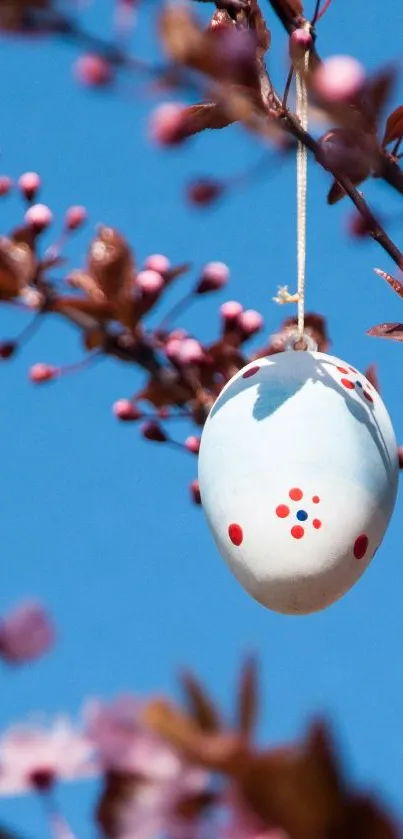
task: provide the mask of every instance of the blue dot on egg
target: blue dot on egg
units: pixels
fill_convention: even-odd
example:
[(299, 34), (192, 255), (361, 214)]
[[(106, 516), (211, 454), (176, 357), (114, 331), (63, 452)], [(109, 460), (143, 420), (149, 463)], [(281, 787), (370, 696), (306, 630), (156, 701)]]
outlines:
[(308, 513), (304, 510), (299, 510), (296, 515), (297, 519), (300, 521), (306, 521), (306, 520), (308, 517)]
[(358, 387), (362, 388), (362, 385), (360, 381), (357, 381), (356, 384)]

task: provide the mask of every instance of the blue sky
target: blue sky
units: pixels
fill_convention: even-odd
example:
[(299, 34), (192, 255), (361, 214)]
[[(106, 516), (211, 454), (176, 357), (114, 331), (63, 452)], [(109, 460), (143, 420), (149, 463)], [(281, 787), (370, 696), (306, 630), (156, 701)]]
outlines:
[[(27, 382), (27, 368), (35, 361), (62, 363), (79, 359), (81, 351), (76, 332), (51, 319), (15, 361), (0, 368), (1, 439), (0, 607), (3, 611), (22, 597), (33, 594), (44, 599), (55, 615), (61, 634), (56, 651), (31, 668), (1, 673), (0, 725), (4, 727), (36, 711), (77, 713), (85, 696), (111, 697), (121, 691), (176, 691), (176, 671), (183, 665), (192, 665), (228, 710), (239, 660), (250, 649), (258, 651), (263, 672), (261, 739), (276, 742), (299, 735), (314, 712), (328, 713), (336, 728), (349, 771), (358, 782), (375, 789), (399, 812), (403, 764), (401, 639), (403, 635), (401, 537), (402, 498), (376, 561), (349, 595), (325, 613), (297, 619), (276, 615), (262, 609), (243, 592), (217, 555), (200, 510), (188, 503), (187, 484), (196, 474), (195, 460), (140, 440), (135, 427), (118, 425), (110, 410), (115, 398), (132, 394), (142, 381), (136, 370), (107, 361), (88, 372), (39, 390)], [(75, 51), (68, 45), (3, 40), (0, 109), (1, 170), (15, 177), (29, 169), (40, 171), (45, 185), (42, 197), (59, 217), (72, 202), (86, 204), (93, 225), (104, 221), (119, 228), (130, 240), (140, 260), (152, 252), (166, 253), (172, 261), (191, 260), (197, 270), (208, 260), (224, 260), (231, 268), (231, 286), (220, 298), (207, 299), (189, 313), (183, 324), (204, 340), (217, 334), (217, 304), (230, 297), (264, 313), (267, 333), (275, 330), (284, 312), (270, 302), (280, 284), (294, 285), (295, 173), (292, 165), (235, 195), (208, 214), (188, 210), (182, 199), (182, 186), (192, 174), (223, 174), (241, 170), (259, 157), (261, 149), (238, 128), (198, 138), (183, 150), (163, 154), (146, 143), (146, 120), (151, 107), (144, 88), (123, 80), (120, 94), (93, 94), (76, 88), (70, 73)], [(389, 268), (388, 258), (375, 245), (351, 243), (344, 234), (347, 204), (326, 208), (327, 176), (311, 168), (309, 190), (307, 305), (327, 315), (335, 353), (361, 369), (376, 361), (383, 390), (398, 436), (403, 443), (402, 347), (365, 337), (365, 329), (382, 320), (399, 320), (401, 303), (372, 271), (374, 266)], [(389, 0), (387, 13), (380, 15), (378, 0), (369, 0), (365, 9), (349, 0), (335, 0), (320, 29), (321, 54), (354, 53), (369, 69), (398, 56), (403, 11), (396, 0)], [(36, 800), (2, 802), (0, 817), (36, 836), (43, 826)], [(92, 790), (72, 788), (61, 795), (79, 836), (90, 836), (87, 818)], [(84, 10), (87, 24), (102, 35), (109, 32), (112, 4), (99, 0)], [(271, 63), (276, 80), (286, 72), (286, 44), (280, 28), (274, 21)], [(152, 4), (136, 37), (140, 54), (155, 56), (152, 19), (157, 4)], [(401, 205), (385, 186), (366, 190), (378, 209), (396, 213)], [(1, 233), (19, 220), (19, 202), (13, 198), (0, 202)], [(71, 242), (68, 252), (73, 267), (83, 264), (90, 227)], [(0, 309), (0, 337), (9, 338), (23, 321), (7, 309)], [(399, 218), (390, 230), (399, 239)], [(172, 293), (180, 295), (186, 279)]]

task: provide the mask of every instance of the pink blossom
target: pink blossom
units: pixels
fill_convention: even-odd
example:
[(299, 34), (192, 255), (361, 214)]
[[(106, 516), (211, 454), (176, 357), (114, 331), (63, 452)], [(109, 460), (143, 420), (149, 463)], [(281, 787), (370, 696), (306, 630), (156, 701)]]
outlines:
[(350, 99), (356, 95), (364, 85), (365, 79), (365, 71), (362, 65), (355, 59), (349, 56), (343, 55), (338, 56), (336, 55), (325, 60), (318, 68), (315, 73), (314, 80), (314, 84), (318, 93), (326, 99), (332, 102), (345, 101)]
[(37, 658), (46, 652), (53, 646), (55, 638), (55, 631), (48, 615), (39, 603), (29, 602), (22, 604), (0, 620), (0, 656), (9, 663), (18, 664)]
[(103, 769), (134, 773), (142, 778), (142, 782), (138, 785), (135, 796), (122, 813), (119, 833), (122, 839), (136, 836), (136, 839), (148, 839), (159, 834), (169, 835), (173, 837), (188, 837), (189, 821), (177, 815), (178, 805), (183, 798), (206, 790), (209, 776), (203, 771), (189, 767), (169, 745), (145, 729), (139, 720), (139, 704), (134, 698), (122, 696), (107, 706), (97, 701), (89, 704), (86, 711), (87, 734), (94, 746)]
[(219, 290), (225, 286), (228, 281), (230, 272), (228, 266), (222, 262), (210, 262), (203, 269), (200, 281), (196, 289), (196, 293), (201, 294), (212, 291)]
[(197, 818), (180, 814), (180, 804), (195, 795), (199, 795), (207, 790), (208, 784), (208, 775), (204, 771), (184, 766), (178, 759), (176, 765), (172, 765), (166, 776), (155, 781), (151, 780), (139, 785), (135, 795), (130, 803), (124, 809), (121, 816), (120, 831), (120, 839), (152, 839), (160, 835), (168, 836), (172, 839), (188, 839), (198, 835), (198, 823)]
[(261, 314), (254, 310), (246, 310), (241, 313), (237, 321), (242, 330), (247, 337), (251, 336), (262, 329), (264, 324), (263, 318)]
[(113, 406), (113, 412), (118, 419), (124, 421), (135, 421), (141, 418), (143, 415), (136, 405), (129, 399), (122, 398), (116, 401)]
[(294, 46), (300, 47), (305, 50), (311, 48), (313, 41), (311, 33), (307, 30), (303, 28), (298, 28), (292, 32), (290, 37), (291, 45)]
[(65, 228), (70, 231), (76, 230), (86, 221), (87, 217), (87, 211), (85, 207), (78, 205), (69, 208), (66, 213), (65, 220)]
[(30, 368), (29, 375), (30, 380), (34, 383), (41, 383), (55, 379), (59, 374), (59, 368), (45, 363), (37, 363)]
[(151, 115), (149, 126), (149, 130), (150, 138), (156, 143), (163, 146), (175, 145), (183, 140), (182, 132), (183, 126), (183, 114), (184, 108), (183, 104), (176, 102), (162, 104), (155, 109)]
[(7, 195), (10, 191), (13, 185), (12, 179), (7, 176), (0, 176), (0, 197)]
[(53, 220), (53, 215), (49, 207), (43, 204), (35, 204), (28, 208), (25, 214), (25, 221), (38, 232), (40, 232), (50, 226)]
[(228, 301), (220, 306), (220, 313), (224, 320), (234, 320), (242, 313), (243, 309), (242, 305), (238, 302), (234, 301)]
[(179, 364), (185, 365), (202, 363), (205, 359), (205, 354), (202, 346), (199, 341), (193, 338), (183, 338), (179, 344), (177, 358)]
[(18, 185), (25, 198), (30, 201), (35, 197), (41, 186), (41, 180), (39, 174), (35, 172), (27, 172), (21, 175), (18, 181)]
[(194, 435), (190, 435), (192, 436), (187, 437), (184, 444), (186, 449), (190, 452), (196, 454), (198, 454), (200, 447), (200, 439)]
[(25, 726), (14, 727), (5, 732), (0, 739), (0, 796), (18, 795), (33, 789), (46, 789), (57, 781), (72, 780), (89, 777), (98, 773), (93, 758), (93, 749), (88, 739), (75, 729), (65, 720), (59, 718), (49, 729)]
[(86, 54), (77, 59), (74, 65), (74, 72), (77, 79), (80, 83), (87, 87), (105, 87), (112, 81), (113, 75), (111, 65), (105, 58), (97, 54)]
[(164, 285), (164, 280), (160, 273), (154, 270), (149, 269), (141, 271), (136, 277), (135, 284), (144, 294), (157, 294), (161, 290)]
[(169, 260), (165, 255), (161, 254), (154, 254), (147, 257), (144, 264), (145, 269), (148, 269), (156, 272), (162, 275), (166, 274), (171, 269), (171, 264)]
[(84, 709), (85, 731), (96, 752), (99, 763), (106, 771), (112, 770), (139, 774), (150, 780), (161, 781), (177, 776), (183, 768), (181, 760), (172, 747), (146, 729), (140, 719), (141, 707), (140, 702), (131, 696), (123, 695), (108, 704), (95, 700), (89, 702)]

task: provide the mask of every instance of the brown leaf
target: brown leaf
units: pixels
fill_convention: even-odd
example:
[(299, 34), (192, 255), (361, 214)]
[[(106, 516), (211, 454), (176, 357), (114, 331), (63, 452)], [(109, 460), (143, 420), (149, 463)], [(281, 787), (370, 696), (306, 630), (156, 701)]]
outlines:
[(159, 30), (163, 45), (167, 54), (170, 59), (179, 64), (190, 65), (201, 55), (203, 42), (203, 31), (200, 25), (191, 12), (183, 6), (176, 5), (173, 5), (165, 7), (159, 18)]
[(113, 302), (124, 292), (128, 294), (134, 277), (135, 268), (133, 255), (125, 239), (114, 228), (103, 226), (99, 230), (97, 235), (91, 243), (88, 258), (88, 272), (95, 281), (98, 287), (103, 293), (109, 302)]
[(249, 738), (252, 734), (256, 723), (258, 710), (258, 699), (257, 692), (258, 674), (257, 665), (255, 659), (249, 658), (245, 663), (242, 669), (240, 678), (238, 702), (237, 728), (245, 737)]
[(369, 329), (366, 334), (375, 337), (387, 338), (401, 342), (403, 342), (403, 323), (382, 323)]
[(138, 398), (147, 401), (155, 407), (160, 408), (173, 405), (184, 405), (193, 397), (193, 392), (180, 378), (179, 374), (177, 374), (176, 380), (166, 381), (161, 381), (155, 377), (151, 377), (147, 384), (138, 394)]
[(93, 299), (97, 301), (105, 301), (105, 296), (92, 276), (81, 270), (75, 270), (66, 279), (69, 286), (79, 290)]
[(188, 708), (191, 715), (198, 725), (203, 731), (212, 732), (217, 731), (221, 729), (219, 715), (213, 703), (198, 680), (190, 673), (184, 672), (180, 677)]
[(382, 111), (387, 101), (390, 97), (396, 80), (396, 69), (388, 67), (382, 69), (373, 76), (366, 87), (365, 92), (366, 99), (368, 103), (368, 107), (374, 124), (374, 128), (376, 128)]
[(397, 826), (392, 819), (380, 806), (376, 800), (364, 795), (355, 795), (350, 797), (347, 803), (341, 820), (337, 827), (331, 834), (330, 839), (365, 839), (399, 839), (401, 833)]
[(242, 739), (231, 733), (204, 733), (191, 718), (165, 699), (150, 700), (144, 711), (143, 718), (145, 723), (149, 728), (168, 741), (172, 746), (180, 751), (186, 759), (213, 771), (228, 773), (237, 773), (244, 762), (247, 749)]
[(267, 26), (259, 5), (258, 0), (251, 0), (248, 13), (249, 25), (256, 35), (257, 39), (257, 49), (258, 55), (262, 56), (269, 50), (271, 42), (271, 34)]
[(51, 303), (49, 308), (54, 312), (58, 312), (67, 316), (73, 312), (81, 313), (90, 317), (99, 324), (113, 318), (113, 309), (108, 301), (104, 300), (97, 301), (90, 298), (82, 298), (70, 296), (64, 296), (56, 299)]
[[(328, 193), (327, 198), (327, 202), (329, 205), (333, 205), (340, 201), (346, 194), (345, 190), (339, 184), (335, 179)], [(361, 179), (352, 181), (354, 186), (358, 186), (366, 180), (366, 177)]]
[(385, 132), (382, 141), (382, 147), (386, 147), (391, 142), (401, 139), (403, 136), (403, 106), (401, 105), (394, 110), (389, 116), (386, 123)]
[(323, 725), (315, 725), (304, 744), (269, 751), (262, 753), (252, 760), (244, 776), (240, 776), (238, 782), (242, 793), (249, 807), (265, 824), (278, 826), (295, 839), (312, 839), (318, 837), (331, 836), (331, 829), (340, 819), (343, 812), (344, 800), (344, 789), (333, 746), (330, 741), (329, 733)]
[(0, 237), (0, 299), (11, 299), (19, 294), (33, 279), (35, 274), (36, 262), (34, 255), (30, 247), (24, 243), (15, 243), (5, 237)]
[(101, 828), (103, 834), (110, 839), (114, 839), (121, 834), (121, 814), (125, 807), (132, 799), (140, 780), (137, 776), (126, 773), (110, 772), (105, 775), (103, 788), (96, 809), (96, 816), (97, 822)]

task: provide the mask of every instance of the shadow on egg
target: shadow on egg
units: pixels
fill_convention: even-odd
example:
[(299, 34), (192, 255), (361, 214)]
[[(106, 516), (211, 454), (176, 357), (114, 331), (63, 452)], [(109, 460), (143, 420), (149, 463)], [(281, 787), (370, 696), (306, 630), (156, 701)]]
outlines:
[[(308, 352), (300, 352), (298, 356), (298, 371), (294, 379), (289, 379), (276, 382), (272, 380), (272, 370), (279, 362), (274, 355), (270, 357), (271, 365), (260, 367), (258, 359), (254, 365), (239, 373), (237, 377), (225, 388), (212, 407), (210, 414), (211, 420), (221, 408), (244, 391), (252, 387), (257, 388), (257, 394), (253, 409), (253, 417), (258, 421), (265, 420), (283, 406), (285, 402), (295, 396), (309, 382), (331, 388), (342, 395), (347, 408), (354, 418), (360, 422), (371, 436), (374, 442), (379, 445), (379, 450), (386, 468), (390, 467), (391, 463), (387, 447), (383, 436), (373, 412), (373, 400), (363, 403), (361, 382), (357, 382), (360, 386), (359, 396), (354, 389), (356, 398), (352, 398), (352, 391), (347, 389), (329, 374), (322, 361)], [(327, 364), (338, 370), (338, 365), (328, 357)], [(301, 381), (301, 366), (305, 375), (305, 380)], [(256, 373), (260, 373), (258, 383), (255, 378)], [(270, 389), (265, 385), (270, 377)]]

